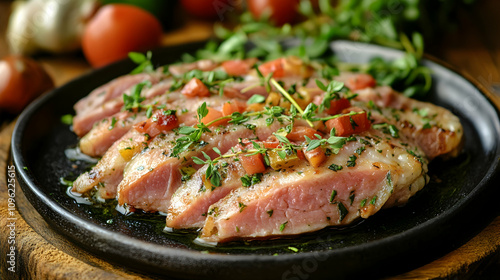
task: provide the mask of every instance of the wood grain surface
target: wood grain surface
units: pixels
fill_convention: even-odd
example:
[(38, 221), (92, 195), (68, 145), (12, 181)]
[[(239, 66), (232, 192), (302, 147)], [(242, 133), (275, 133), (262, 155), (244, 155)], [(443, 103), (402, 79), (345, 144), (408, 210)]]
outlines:
[[(8, 205), (8, 168), (11, 164), (9, 157), (10, 140), (15, 121), (11, 116), (0, 120), (0, 279), (157, 279), (153, 276), (137, 273), (107, 262), (77, 247), (49, 227), (43, 219), (25, 198), (19, 186), (16, 183), (15, 208), (11, 216)], [(456, 31), (447, 35), (439, 42), (431, 42), (429, 53), (445, 61), (475, 80), (485, 89), (491, 93), (491, 97), (500, 108), (500, 36), (498, 36), (500, 17), (500, 1), (492, 0), (482, 0), (473, 9), (459, 12), (460, 24)], [(401, 279), (500, 279), (500, 217), (497, 217), (492, 223), (464, 245), (432, 262), (412, 271), (386, 278), (392, 280)], [(37, 58), (46, 68), (59, 86), (91, 69), (80, 54), (65, 56), (44, 56)], [(205, 39), (212, 36), (212, 23), (187, 19), (174, 29), (165, 33), (163, 40), (163, 45), (172, 45)], [(9, 3), (0, 1), (0, 58), (8, 54), (7, 45), (3, 36), (9, 13)], [(15, 272), (8, 271), (8, 254), (12, 245), (8, 243), (11, 232), (8, 226), (10, 222), (15, 222)]]

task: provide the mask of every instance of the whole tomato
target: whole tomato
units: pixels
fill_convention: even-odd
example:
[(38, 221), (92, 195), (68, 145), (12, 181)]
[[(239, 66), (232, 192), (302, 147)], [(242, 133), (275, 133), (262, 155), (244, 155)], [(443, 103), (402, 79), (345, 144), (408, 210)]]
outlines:
[(85, 56), (91, 65), (95, 67), (99, 67), (121, 59), (127, 57), (128, 53), (132, 51), (143, 51), (151, 49), (159, 45), (161, 40), (162, 30), (160, 22), (151, 14), (144, 10), (135, 6), (124, 4), (111, 4), (103, 6), (89, 22), (84, 31), (82, 42), (82, 46)]
[(270, 14), (270, 20), (276, 25), (280, 26), (286, 23), (293, 23), (298, 16), (298, 7), (300, 0), (247, 0), (247, 4), (248, 8), (252, 14), (255, 19), (260, 19), (265, 12)]
[(203, 19), (216, 19), (219, 17), (222, 21), (222, 17), (225, 12), (231, 11), (235, 9), (235, 3), (238, 1), (232, 0), (181, 0), (181, 4), (184, 9), (190, 14)]
[(7, 112), (16, 114), (22, 111), (25, 106), (37, 97), (46, 91), (54, 87), (53, 81), (41, 65), (32, 59), (20, 56), (8, 56), (0, 61), (0, 108)]

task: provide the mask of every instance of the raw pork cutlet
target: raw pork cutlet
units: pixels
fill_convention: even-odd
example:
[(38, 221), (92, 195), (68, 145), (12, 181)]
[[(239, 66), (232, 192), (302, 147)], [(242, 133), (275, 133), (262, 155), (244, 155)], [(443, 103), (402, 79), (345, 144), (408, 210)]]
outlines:
[(438, 156), (445, 157), (456, 157), (461, 150), (463, 139), (463, 129), (461, 124), (459, 118), (443, 107), (409, 98), (395, 91), (389, 87), (376, 87), (356, 91), (357, 97), (354, 99), (365, 102), (363, 103), (352, 102), (367, 110), (371, 110), (373, 114), (380, 113), (389, 121), (386, 122), (395, 124), (398, 129), (400, 134), (405, 134), (409, 139), (417, 144), (425, 153), (427, 157), (431, 160)]
[[(160, 81), (157, 74), (139, 74), (121, 77), (110, 84), (121, 83), (125, 85), (117, 84), (118, 89), (110, 91), (105, 91), (101, 92), (106, 98), (102, 98), (99, 94), (93, 94), (97, 89), (93, 91), (90, 95), (80, 100), (75, 107), (76, 114), (73, 120), (73, 129), (76, 134), (81, 137), (91, 130), (95, 123), (118, 112), (122, 109), (124, 103), (123, 94), (134, 94), (134, 91), (138, 89), (141, 91), (141, 95), (146, 98), (151, 98), (155, 96), (160, 95), (168, 91), (172, 83), (171, 79)], [(83, 109), (78, 108), (83, 107)]]
[[(134, 124), (147, 120), (146, 109), (139, 112), (122, 111), (97, 123), (80, 141), (79, 146), (82, 152), (93, 157), (102, 156), (112, 144), (130, 130)], [(159, 96), (145, 100), (142, 104), (146, 107), (152, 105), (163, 107), (167, 110), (177, 110), (179, 122), (190, 126), (196, 123), (195, 113), (197, 108), (205, 102), (216, 105), (228, 100), (227, 98), (218, 96), (190, 98), (188, 99), (178, 92), (170, 92)]]
[[(286, 169), (272, 170), (263, 175), (260, 183), (247, 187), (242, 186), (233, 191), (210, 207), (200, 236), (201, 240), (207, 242), (223, 242), (237, 238), (255, 238), (297, 234), (314, 231), (333, 225), (347, 225), (360, 217), (366, 218), (374, 214), (382, 208), (403, 204), (427, 183), (427, 162), (415, 154), (422, 154), (418, 147), (411, 144), (403, 146), (398, 142), (388, 138), (379, 131), (371, 129), (356, 136), (356, 141), (348, 141), (337, 154), (330, 155), (324, 164), (316, 168), (303, 161)], [(409, 149), (416, 152), (408, 153)]]
[[(148, 144), (148, 136), (138, 132), (135, 128), (132, 128), (118, 140), (113, 143), (96, 165), (91, 171), (81, 174), (74, 183), (73, 190), (80, 193), (84, 193), (89, 191), (97, 185), (100, 189), (100, 193), (104, 199), (115, 198), (116, 192), (116, 188), (123, 178), (123, 171), (128, 161), (136, 154), (143, 150)], [(213, 104), (214, 106), (219, 105), (227, 101), (225, 98), (217, 96), (202, 98), (192, 98), (186, 104), (188, 110), (185, 114), (180, 111), (176, 111), (179, 121), (183, 121), (185, 125), (191, 125), (197, 122), (195, 114), (197, 108), (204, 103)]]
[(264, 118), (250, 120), (240, 125), (229, 125), (212, 128), (212, 133), (205, 132), (202, 136), (199, 144), (183, 152), (177, 157), (169, 157), (175, 144), (175, 140), (170, 137), (163, 139), (155, 139), (148, 149), (134, 158), (126, 167), (124, 171), (124, 177), (118, 188), (118, 200), (120, 205), (126, 204), (145, 211), (157, 211), (166, 212), (169, 206), (171, 197), (181, 184), (181, 168), (190, 166), (196, 168), (202, 167), (193, 163), (194, 156), (203, 158), (202, 151), (211, 157), (217, 156), (213, 147), (219, 148), (220, 152), (224, 153), (237, 144), (239, 139), (246, 138), (266, 139), (282, 125), (287, 125), (288, 121), (284, 120), (284, 124), (275, 121), (268, 127)]

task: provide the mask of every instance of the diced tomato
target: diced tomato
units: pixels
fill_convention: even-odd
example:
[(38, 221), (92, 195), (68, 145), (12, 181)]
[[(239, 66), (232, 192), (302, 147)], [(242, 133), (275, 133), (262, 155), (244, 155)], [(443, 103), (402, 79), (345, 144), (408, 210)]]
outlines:
[(262, 76), (267, 76), (269, 73), (273, 73), (273, 77), (277, 78), (284, 77), (285, 73), (284, 68), (284, 58), (278, 58), (280, 59), (273, 60), (262, 64), (258, 67), (259, 71), (264, 75)]
[(229, 102), (224, 103), (222, 110), (223, 117), (224, 116), (228, 116), (235, 112), (243, 113), (245, 110), (247, 106), (246, 107), (246, 103), (241, 102), (237, 100), (232, 100)]
[(304, 136), (306, 136), (310, 139), (314, 139), (316, 138), (315, 134), (318, 134), (318, 131), (310, 127), (304, 126), (294, 126), (291, 132), (287, 134), (287, 138), (292, 141), (304, 141), (306, 140)]
[(337, 118), (332, 119), (327, 121), (326, 125), (329, 131), (333, 128), (335, 128), (336, 136), (340, 136), (343, 137), (348, 136), (353, 134), (357, 134), (370, 129), (371, 125), (367, 117), (366, 112), (362, 112), (354, 115), (343, 115)]
[(356, 74), (351, 77), (345, 82), (345, 86), (349, 88), (350, 90), (354, 91), (364, 89), (370, 87), (372, 88), (376, 86), (376, 81), (371, 75), (367, 74)]
[(181, 92), (181, 93), (187, 97), (191, 98), (198, 97), (208, 97), (210, 96), (210, 92), (206, 85), (200, 80), (196, 78), (192, 78), (184, 87)]
[(236, 60), (231, 60), (223, 62), (222, 65), (226, 73), (232, 76), (242, 76), (248, 74), (253, 65), (256, 63), (256, 59), (246, 59), (244, 60), (238, 59)]
[[(305, 157), (308, 161), (311, 166), (315, 167), (315, 168), (320, 166), (326, 159), (326, 155), (324, 150), (320, 147), (318, 147), (310, 151), (305, 151)], [(306, 150), (306, 148), (303, 149)]]
[(252, 175), (258, 173), (263, 173), (266, 169), (263, 156), (259, 152), (259, 154), (249, 156), (245, 155), (241, 155), (239, 158), (241, 163), (247, 174)]
[(280, 143), (278, 139), (273, 135), (274, 136), (270, 136), (267, 140), (263, 142), (264, 147), (267, 149), (273, 149), (279, 147)]
[(344, 98), (339, 98), (341, 99), (333, 100), (330, 103), (330, 108), (329, 108), (324, 111), (328, 114), (332, 115), (339, 114), (342, 110), (347, 108), (351, 106), (350, 102), (348, 99)]
[(148, 120), (138, 123), (133, 127), (138, 131), (142, 133), (147, 133), (150, 137), (154, 137), (161, 133), (165, 133), (172, 130), (174, 128), (178, 127), (179, 124), (177, 116), (174, 114), (172, 114), (168, 111), (161, 110), (157, 110)]
[[(223, 113), (222, 112), (217, 110), (210, 107), (207, 107), (208, 111), (208, 113), (201, 121), (202, 123), (207, 124), (219, 118), (223, 117)], [(226, 124), (229, 120), (227, 119), (222, 119), (224, 120), (219, 120), (209, 125), (212, 126), (217, 126)]]

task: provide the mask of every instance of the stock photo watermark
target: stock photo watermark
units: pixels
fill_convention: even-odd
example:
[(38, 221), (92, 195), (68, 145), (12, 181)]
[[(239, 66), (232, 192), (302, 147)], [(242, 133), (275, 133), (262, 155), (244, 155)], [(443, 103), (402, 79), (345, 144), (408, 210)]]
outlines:
[(8, 190), (7, 208), (8, 214), (5, 229), (8, 233), (7, 244), (6, 260), (7, 264), (7, 270), (11, 272), (16, 272), (17, 253), (16, 242), (16, 223), (17, 219), (16, 200), (16, 191), (15, 170), (15, 166), (11, 165), (12, 166), (8, 166), (7, 173), (7, 192)]

